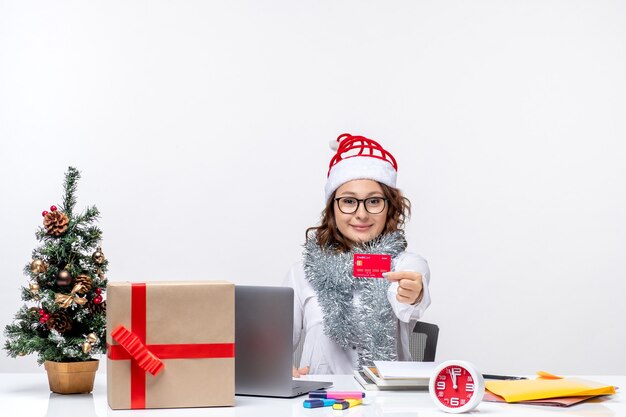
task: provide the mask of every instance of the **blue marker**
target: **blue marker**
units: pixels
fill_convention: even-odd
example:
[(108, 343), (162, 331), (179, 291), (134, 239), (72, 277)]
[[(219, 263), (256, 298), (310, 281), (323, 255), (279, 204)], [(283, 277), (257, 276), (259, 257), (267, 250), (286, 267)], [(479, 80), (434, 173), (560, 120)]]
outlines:
[(309, 391), (309, 398), (323, 398), (340, 400), (349, 399), (361, 399), (365, 397), (365, 393), (360, 391), (333, 391), (319, 390)]
[(317, 408), (322, 407), (331, 406), (335, 404), (336, 400), (332, 399), (314, 398), (316, 399), (310, 399), (304, 400), (303, 406), (306, 408)]

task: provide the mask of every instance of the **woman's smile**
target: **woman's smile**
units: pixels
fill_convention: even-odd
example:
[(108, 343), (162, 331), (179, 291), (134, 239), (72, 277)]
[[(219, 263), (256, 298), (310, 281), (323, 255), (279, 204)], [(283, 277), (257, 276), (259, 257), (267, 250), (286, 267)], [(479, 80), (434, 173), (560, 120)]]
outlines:
[(371, 228), (372, 225), (370, 224), (368, 225), (350, 225), (351, 227), (360, 232), (367, 231)]

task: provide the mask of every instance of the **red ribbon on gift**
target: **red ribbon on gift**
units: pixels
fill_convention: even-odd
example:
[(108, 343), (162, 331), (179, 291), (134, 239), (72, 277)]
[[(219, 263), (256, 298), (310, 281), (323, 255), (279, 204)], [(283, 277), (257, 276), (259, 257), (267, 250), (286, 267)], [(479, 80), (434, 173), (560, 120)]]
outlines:
[(162, 359), (191, 359), (214, 358), (233, 358), (235, 354), (235, 343), (192, 344), (146, 345), (146, 283), (132, 283), (131, 288), (131, 332), (120, 324), (112, 331), (111, 336), (120, 345), (107, 345), (107, 355), (110, 360), (131, 360), (131, 409), (144, 409), (146, 397), (146, 372), (156, 375), (165, 368)]

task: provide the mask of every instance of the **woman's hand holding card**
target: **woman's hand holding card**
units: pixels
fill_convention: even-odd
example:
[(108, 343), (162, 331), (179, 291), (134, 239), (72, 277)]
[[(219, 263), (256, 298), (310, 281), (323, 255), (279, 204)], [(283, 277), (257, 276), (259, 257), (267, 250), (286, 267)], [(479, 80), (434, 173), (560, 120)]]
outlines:
[(393, 282), (398, 282), (398, 288), (396, 296), (397, 300), (401, 303), (408, 304), (414, 304), (421, 300), (423, 286), (422, 281), (422, 274), (414, 271), (396, 271), (394, 272), (387, 272), (383, 274), (385, 278)]

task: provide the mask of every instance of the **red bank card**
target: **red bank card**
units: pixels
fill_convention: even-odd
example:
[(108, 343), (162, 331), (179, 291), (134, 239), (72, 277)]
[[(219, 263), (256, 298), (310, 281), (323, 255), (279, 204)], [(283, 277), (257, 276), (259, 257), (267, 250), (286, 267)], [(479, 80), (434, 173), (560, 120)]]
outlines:
[(354, 254), (353, 275), (357, 278), (383, 278), (382, 273), (391, 271), (391, 255), (369, 254)]

